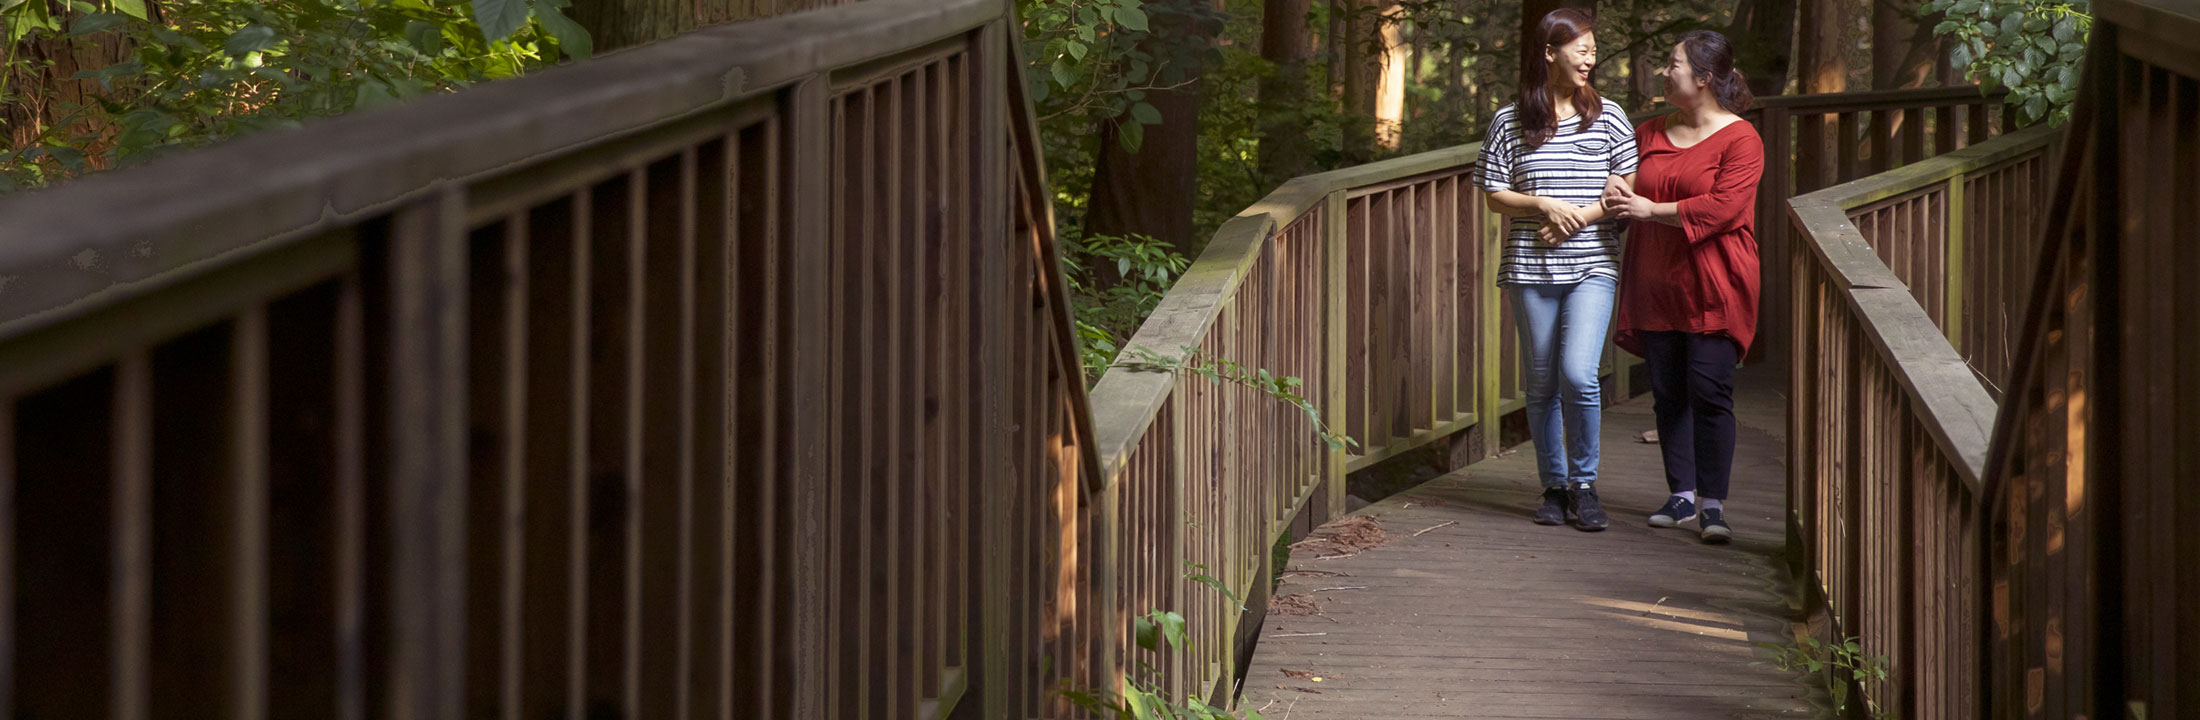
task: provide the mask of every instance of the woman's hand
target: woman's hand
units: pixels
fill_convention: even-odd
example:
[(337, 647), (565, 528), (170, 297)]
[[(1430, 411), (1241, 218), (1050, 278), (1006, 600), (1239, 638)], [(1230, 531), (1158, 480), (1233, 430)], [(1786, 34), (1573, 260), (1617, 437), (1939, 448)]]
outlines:
[(1638, 220), (1645, 221), (1654, 220), (1655, 208), (1656, 204), (1645, 197), (1628, 192), (1621, 196), (1606, 200), (1606, 209), (1619, 219), (1634, 221)]
[(1633, 194), (1633, 189), (1627, 179), (1620, 176), (1609, 176), (1601, 198), (1606, 208), (1610, 210), (1613, 206), (1611, 201), (1624, 198)]
[(1539, 223), (1537, 238), (1542, 244), (1555, 246), (1564, 242), (1572, 235), (1561, 230), (1548, 221)]
[(1578, 207), (1564, 201), (1553, 198), (1542, 198), (1540, 205), (1545, 218), (1544, 222), (1545, 226), (1552, 226), (1561, 232), (1561, 239), (1572, 236), (1591, 222), (1584, 208)]

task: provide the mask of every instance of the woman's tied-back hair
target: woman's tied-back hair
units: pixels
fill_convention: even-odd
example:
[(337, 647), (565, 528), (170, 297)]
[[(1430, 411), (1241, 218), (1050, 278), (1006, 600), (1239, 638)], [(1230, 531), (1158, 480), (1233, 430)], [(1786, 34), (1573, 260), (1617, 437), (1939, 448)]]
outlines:
[[(1532, 151), (1550, 140), (1559, 131), (1554, 102), (1548, 87), (1551, 62), (1525, 62), (1521, 87), (1521, 98), (1516, 110), (1526, 147)], [(1578, 10), (1563, 7), (1546, 14), (1541, 21), (1539, 33), (1545, 46), (1556, 50), (1593, 31), (1592, 18)], [(1574, 91), (1573, 104), (1580, 119), (1579, 130), (1586, 130), (1593, 126), (1602, 111), (1601, 99), (1590, 83), (1585, 83)], [(1521, 48), (1532, 59), (1538, 48)]]
[(1747, 110), (1754, 100), (1743, 73), (1734, 67), (1732, 44), (1726, 36), (1711, 30), (1695, 30), (1683, 36), (1680, 43), (1697, 78), (1711, 89), (1718, 104), (1728, 112), (1739, 114)]

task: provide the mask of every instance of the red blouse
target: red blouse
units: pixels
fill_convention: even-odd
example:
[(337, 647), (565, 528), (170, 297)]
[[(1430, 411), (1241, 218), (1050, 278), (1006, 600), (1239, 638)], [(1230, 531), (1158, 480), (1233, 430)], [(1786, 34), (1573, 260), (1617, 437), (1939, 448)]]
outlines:
[(1735, 121), (1689, 148), (1675, 147), (1665, 132), (1665, 117), (1643, 122), (1637, 133), (1640, 162), (1634, 191), (1655, 202), (1677, 202), (1679, 226), (1641, 220), (1632, 222), (1622, 260), (1617, 305), (1617, 345), (1641, 356), (1641, 331), (1681, 331), (1732, 337), (1746, 356), (1756, 328), (1759, 291), (1759, 256), (1754, 231), (1754, 206), (1764, 164), (1762, 140), (1748, 121)]

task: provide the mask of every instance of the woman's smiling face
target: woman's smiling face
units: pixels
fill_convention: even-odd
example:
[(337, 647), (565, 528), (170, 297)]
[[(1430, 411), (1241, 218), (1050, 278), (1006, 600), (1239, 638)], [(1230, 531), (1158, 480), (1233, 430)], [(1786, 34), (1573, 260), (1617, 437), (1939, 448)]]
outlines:
[(1692, 104), (1703, 87), (1703, 83), (1699, 82), (1695, 70), (1690, 63), (1685, 44), (1677, 44), (1670, 53), (1668, 64), (1665, 69), (1665, 94), (1667, 102), (1679, 105), (1686, 103)]
[(1546, 57), (1549, 64), (1549, 76), (1553, 86), (1564, 88), (1574, 88), (1588, 85), (1590, 74), (1596, 63), (1596, 47), (1594, 33), (1584, 33), (1562, 46), (1551, 46), (1546, 49)]

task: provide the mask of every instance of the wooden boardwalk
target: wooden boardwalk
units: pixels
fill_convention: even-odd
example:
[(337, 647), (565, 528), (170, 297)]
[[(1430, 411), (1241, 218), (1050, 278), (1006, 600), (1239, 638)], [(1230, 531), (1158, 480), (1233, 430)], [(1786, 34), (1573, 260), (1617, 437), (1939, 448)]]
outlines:
[(1269, 615), (1243, 691), (1243, 707), (1261, 708), (1268, 718), (1785, 718), (1818, 716), (1826, 703), (1797, 675), (1755, 663), (1767, 658), (1756, 642), (1792, 643), (1789, 581), (1781, 565), (1782, 450), (1778, 368), (1745, 370), (1737, 397), (1742, 422), (1729, 515), (1738, 533), (1730, 546), (1704, 546), (1693, 530), (1653, 530), (1643, 521), (1666, 497), (1657, 447), (1633, 439), (1654, 424), (1648, 397), (1605, 411), (1601, 494), (1614, 522), (1599, 534), (1531, 524), (1537, 486), (1529, 447), (1441, 478), (1361, 510), (1385, 529), (1389, 542), (1346, 558), (1302, 543), (1276, 593), (1280, 605), (1295, 595), (1313, 599), (1319, 615)]

